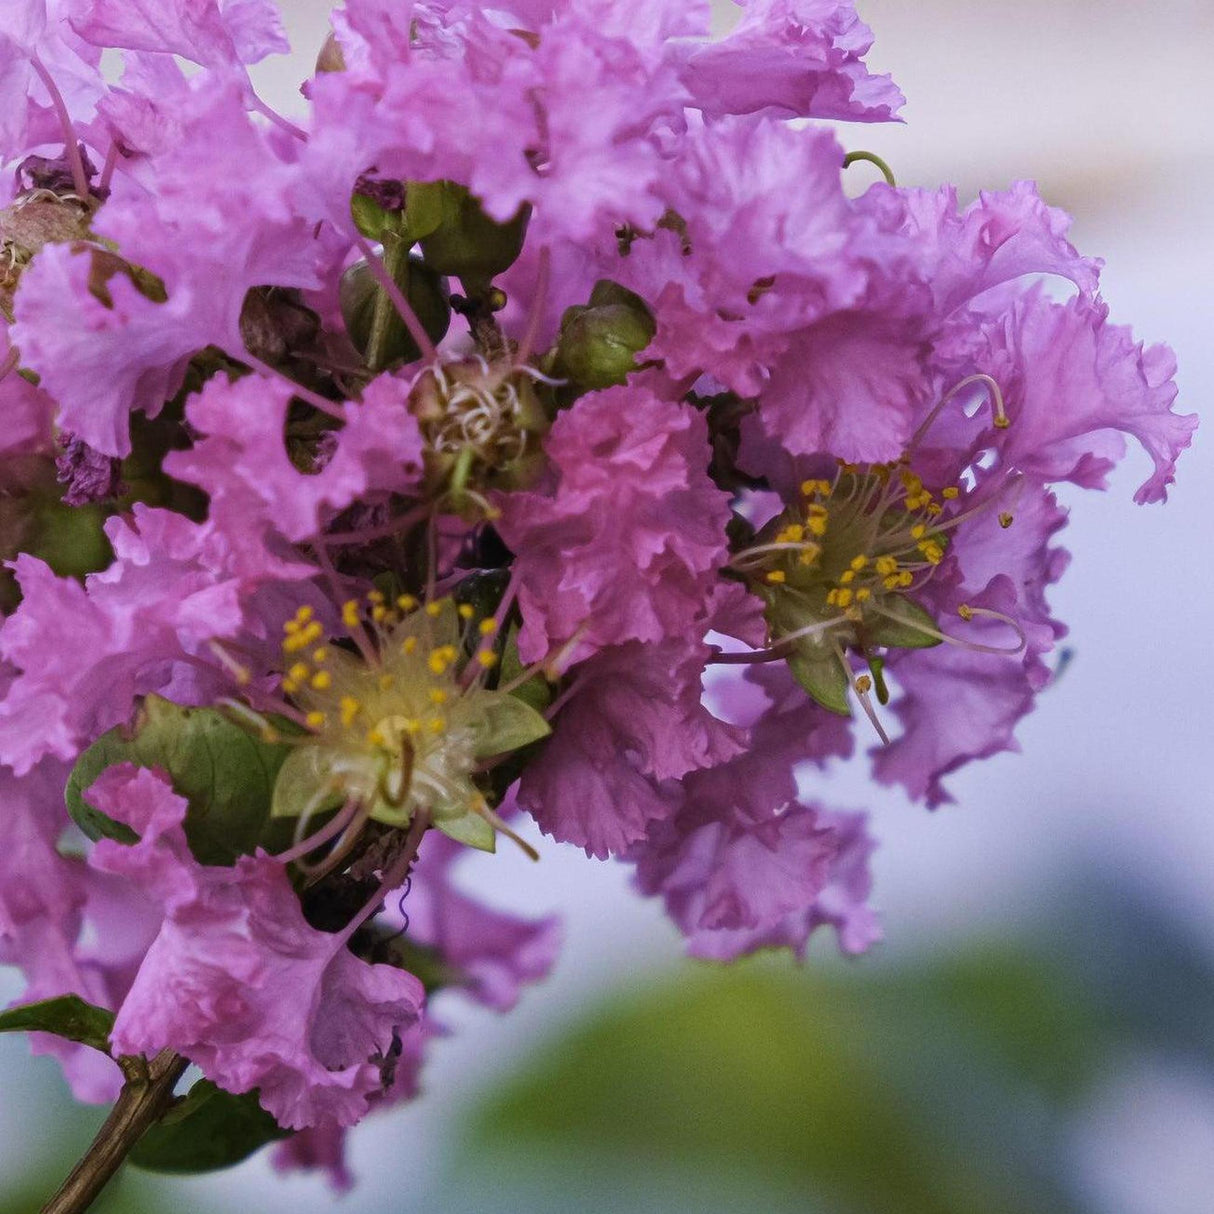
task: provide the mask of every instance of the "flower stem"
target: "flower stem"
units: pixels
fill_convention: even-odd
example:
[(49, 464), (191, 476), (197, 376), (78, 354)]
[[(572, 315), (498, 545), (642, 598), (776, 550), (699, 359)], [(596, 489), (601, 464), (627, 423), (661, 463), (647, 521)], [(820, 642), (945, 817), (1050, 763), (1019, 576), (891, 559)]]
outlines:
[(144, 1133), (163, 1113), (171, 1101), (176, 1084), (188, 1066), (188, 1060), (166, 1048), (150, 1060), (127, 1058), (122, 1060), (126, 1081), (116, 1103), (84, 1155), (58, 1190), (42, 1209), (42, 1214), (80, 1214), (89, 1208)]

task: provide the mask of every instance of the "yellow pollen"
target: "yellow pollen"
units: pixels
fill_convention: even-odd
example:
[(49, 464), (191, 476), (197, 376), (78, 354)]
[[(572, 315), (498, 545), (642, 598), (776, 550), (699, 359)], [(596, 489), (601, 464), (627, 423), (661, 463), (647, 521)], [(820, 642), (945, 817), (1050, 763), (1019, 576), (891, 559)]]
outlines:
[(491, 650), (479, 650), (476, 655), (477, 662), (485, 669), (489, 669), (496, 665), (498, 660), (497, 655)]
[(396, 600), (396, 604), (401, 611), (406, 612), (410, 612), (416, 609), (418, 605), (418, 601), (412, 594), (401, 594)]
[(827, 521), (826, 517), (815, 516), (807, 520), (807, 525), (811, 533), (820, 538), (825, 535), (827, 528)]
[(380, 590), (371, 590), (366, 596), (368, 601), (373, 604), (383, 604), (385, 601), (385, 596)]
[(407, 656), (411, 655), (417, 650), (418, 640), (416, 636), (407, 636), (401, 644), (401, 652)]
[(932, 502), (927, 507), (927, 513), (932, 519), (939, 517), (943, 509), (939, 504)]
[(388, 615), (387, 609), (383, 605), (377, 604), (372, 608), (371, 617), (374, 622), (383, 622)]
[(786, 582), (786, 573), (782, 570), (771, 570), (765, 574), (765, 580), (770, 583), (779, 584)]
[(427, 662), (429, 670), (436, 675), (440, 675), (444, 674), (449, 664), (437, 649), (430, 654)]
[(312, 619), (314, 613), (312, 607), (308, 605), (302, 605), (297, 609), (296, 618), (301, 624), (306, 623)]
[(818, 545), (810, 544), (804, 546), (798, 557), (798, 563), (807, 566), (812, 565), (815, 561), (821, 550)]
[(880, 575), (887, 576), (896, 573), (898, 569), (898, 564), (897, 559), (889, 555), (883, 555), (875, 561), (876, 572)]
[(921, 524), (917, 524), (911, 528), (910, 534), (916, 541), (921, 539), (927, 534), (927, 529), (925, 525)]
[(386, 743), (386, 739), (383, 733), (377, 725), (369, 730), (366, 736), (367, 741), (371, 746), (383, 747)]
[(854, 557), (850, 563), (851, 570), (858, 571), (865, 569), (868, 564), (868, 556), (861, 554)]
[(808, 497), (816, 495), (829, 495), (831, 486), (828, 481), (821, 479), (809, 479), (801, 483), (801, 491), (804, 496)]
[(787, 526), (780, 531), (775, 537), (775, 543), (791, 543), (800, 542), (804, 536), (804, 527), (800, 524), (793, 523)]
[(900, 584), (899, 575), (895, 573), (887, 576), (883, 579), (884, 588), (888, 590), (893, 590), (898, 588)]
[(855, 570), (849, 568), (840, 575), (839, 582), (842, 585), (847, 585), (854, 581), (855, 577)]
[(974, 613), (972, 608), (967, 604), (961, 604), (957, 610), (959, 616), (966, 621), (972, 620)]
[(858, 694), (865, 695), (872, 689), (872, 679), (867, 675), (859, 675), (855, 681), (855, 688)]
[(446, 723), (444, 719), (440, 717), (433, 717), (428, 722), (428, 726), (431, 732), (435, 734), (442, 734), (446, 728)]
[(355, 697), (348, 695), (343, 695), (340, 701), (340, 717), (342, 726), (348, 728), (353, 722), (361, 707), (360, 703)]
[(913, 576), (911, 572), (903, 570), (898, 576), (899, 586), (903, 588), (908, 587), (913, 583)]
[(395, 677), (390, 674), (384, 674), (379, 676), (377, 681), (377, 685), (380, 691), (388, 691), (395, 685)]
[(429, 692), (429, 698), (432, 704), (438, 706), (443, 704), (448, 700), (449, 696), (446, 690), (438, 688), (432, 688)]
[(298, 632), (301, 626), (297, 619), (292, 619), (287, 621), (283, 625), (283, 631), (290, 636)]
[(360, 617), (359, 614), (359, 603), (355, 600), (347, 600), (342, 606), (342, 620), (346, 627), (352, 629), (358, 626)]
[(469, 604), (465, 603), (458, 606), (458, 613), (461, 619), (466, 620), (471, 620), (475, 613), (474, 608)]
[(926, 559), (933, 565), (939, 564), (943, 557), (943, 549), (939, 544), (933, 541), (925, 541), (920, 543), (919, 548)]
[(488, 636), (493, 634), (497, 629), (497, 621), (492, 618), (486, 618), (481, 621), (478, 627), (478, 630), (482, 636)]
[(1008, 512), (1002, 512), (998, 517), (999, 525), (1004, 529), (1010, 528), (1014, 520), (1014, 516)]
[(312, 661), (317, 664), (322, 664), (327, 660), (328, 654), (328, 649), (322, 646), (313, 651), (312, 656)]
[(415, 735), (421, 730), (421, 722), (415, 718), (409, 718), (404, 721), (404, 727), (407, 733), (411, 735)]
[(995, 416), (994, 423), (995, 428), (1002, 430), (1009, 428), (1010, 424), (1010, 418), (1004, 414)]
[(293, 665), (287, 672), (287, 678), (296, 682), (300, 682), (307, 679), (311, 669), (305, 664), (300, 662)]
[(311, 686), (318, 690), (327, 690), (331, 685), (332, 681), (332, 677), (328, 671), (319, 671), (311, 678)]
[(320, 729), (325, 725), (326, 717), (323, 712), (315, 711), (310, 711), (305, 718), (305, 724), (312, 729)]
[(436, 617), (441, 614), (442, 608), (442, 603), (437, 601), (428, 603), (425, 608), (426, 614), (431, 617)]
[(947, 500), (953, 500), (959, 497), (959, 488), (955, 486), (948, 486), (941, 490), (941, 496)]
[(299, 688), (299, 684), (293, 680), (286, 678), (285, 677), (281, 685), (284, 693), (289, 694), (294, 694)]
[(871, 590), (865, 586), (856, 590), (855, 595), (856, 602), (863, 602), (868, 601), (871, 597)]

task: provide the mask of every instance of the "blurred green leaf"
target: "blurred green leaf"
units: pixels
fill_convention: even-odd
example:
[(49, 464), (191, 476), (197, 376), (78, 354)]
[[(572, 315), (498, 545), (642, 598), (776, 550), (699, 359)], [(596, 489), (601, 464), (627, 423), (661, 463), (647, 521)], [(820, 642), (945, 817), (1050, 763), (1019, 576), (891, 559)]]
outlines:
[(236, 1096), (220, 1089), (204, 1078), (193, 1085), (184, 1099), (142, 1137), (130, 1155), (130, 1162), (145, 1170), (179, 1174), (199, 1173), (227, 1167), (239, 1162), (268, 1143), (288, 1135), (259, 1104), (256, 1091)]
[(0, 1013), (0, 1032), (37, 1031), (50, 1033), (109, 1054), (109, 1035), (113, 1027), (114, 1013), (106, 1009), (93, 1005), (73, 994), (38, 1002), (14, 1007)]

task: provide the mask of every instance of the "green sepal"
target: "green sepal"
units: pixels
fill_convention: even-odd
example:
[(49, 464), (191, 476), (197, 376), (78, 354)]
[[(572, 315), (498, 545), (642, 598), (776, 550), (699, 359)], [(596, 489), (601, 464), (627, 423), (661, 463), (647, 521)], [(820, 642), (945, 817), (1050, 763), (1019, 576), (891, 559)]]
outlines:
[(433, 826), (455, 841), (482, 851), (493, 853), (496, 849), (496, 832), (492, 824), (483, 816), (471, 810), (452, 811), (449, 816), (443, 811), (436, 812)]
[(485, 758), (518, 750), (549, 735), (551, 728), (540, 712), (515, 694), (496, 697), (487, 703), (483, 718), (484, 724), (477, 734), (475, 754), (477, 758)]
[(225, 1168), (240, 1162), (260, 1148), (289, 1134), (259, 1105), (256, 1091), (237, 1095), (224, 1091), (207, 1079), (196, 1082), (186, 1096), (140, 1138), (129, 1156), (130, 1162), (145, 1170), (176, 1174), (195, 1174)]
[[(541, 714), (551, 703), (554, 697), (554, 688), (541, 674), (537, 673), (530, 679), (515, 688), (511, 694)], [(510, 632), (502, 649), (499, 682), (508, 685), (516, 680), (525, 669), (519, 656), (517, 644), (517, 628), (513, 628)]]
[[(310, 804), (314, 814), (338, 808), (343, 800), (332, 771), (332, 758), (321, 746), (305, 745), (292, 750), (279, 769), (271, 794), (270, 816), (277, 819), (298, 817)], [(318, 792), (327, 785), (332, 787), (332, 792), (313, 805)]]
[[(889, 614), (866, 613), (863, 631), (863, 639), (866, 645), (890, 648), (904, 648), (913, 649), (934, 647), (940, 644), (939, 629), (935, 620), (928, 612), (911, 599), (898, 595), (884, 600), (882, 606)], [(901, 620), (889, 618), (896, 613)]]
[(113, 1012), (89, 1003), (75, 995), (66, 995), (38, 1002), (14, 1007), (0, 1013), (0, 1032), (46, 1032), (92, 1048), (106, 1054), (110, 1053), (109, 1038), (115, 1019)]
[(262, 742), (212, 708), (184, 708), (151, 694), (143, 700), (133, 726), (116, 728), (103, 735), (79, 757), (64, 788), (67, 811), (88, 837), (95, 840), (104, 837), (130, 844), (137, 837), (128, 827), (105, 816), (88, 804), (83, 795), (105, 768), (125, 762), (166, 772), (176, 792), (189, 802), (184, 828), (193, 856), (202, 864), (229, 865), (240, 855), (252, 853), (266, 839), (273, 790), (279, 771), (291, 749), (284, 744)]
[(851, 716), (848, 694), (850, 681), (837, 655), (822, 646), (809, 644), (798, 646), (788, 659), (788, 666), (795, 679), (819, 705), (838, 715)]

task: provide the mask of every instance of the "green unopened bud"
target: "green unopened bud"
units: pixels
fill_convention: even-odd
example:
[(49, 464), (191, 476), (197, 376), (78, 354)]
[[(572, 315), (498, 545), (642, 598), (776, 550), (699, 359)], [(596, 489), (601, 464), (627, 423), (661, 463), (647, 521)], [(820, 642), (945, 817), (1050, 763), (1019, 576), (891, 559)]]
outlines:
[(559, 374), (585, 389), (600, 389), (624, 383), (628, 374), (637, 368), (636, 355), (650, 344), (656, 331), (654, 319), (644, 301), (634, 293), (608, 280), (601, 280), (594, 288), (589, 305), (571, 307), (564, 312), (556, 355), (556, 364)]
[(492, 279), (510, 267), (520, 255), (530, 214), (529, 207), (524, 206), (508, 221), (500, 223), (488, 216), (476, 198), (463, 186), (446, 181), (431, 183), (410, 183), (407, 188), (407, 211), (423, 212), (439, 221), (430, 232), (419, 237), (426, 262), (439, 273), (459, 277), (469, 294), (479, 294), (487, 290)]
[[(395, 364), (415, 361), (422, 354), (392, 302), (379, 284), (365, 261), (359, 261), (344, 271), (338, 295), (342, 313), (350, 339), (374, 372)], [(430, 338), (436, 343), (445, 335), (450, 321), (450, 309), (445, 281), (415, 256), (398, 256), (403, 246), (399, 241), (385, 246), (384, 262)]]

